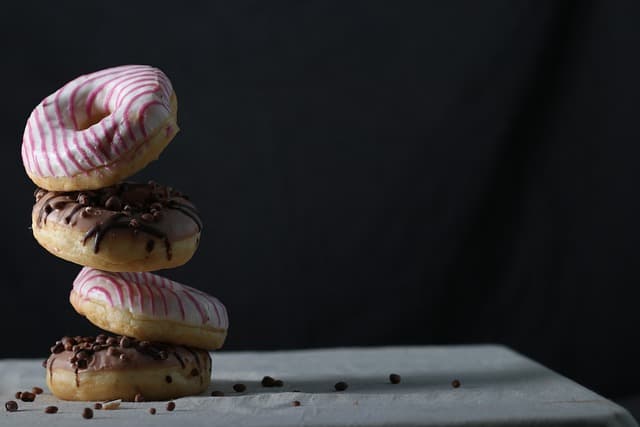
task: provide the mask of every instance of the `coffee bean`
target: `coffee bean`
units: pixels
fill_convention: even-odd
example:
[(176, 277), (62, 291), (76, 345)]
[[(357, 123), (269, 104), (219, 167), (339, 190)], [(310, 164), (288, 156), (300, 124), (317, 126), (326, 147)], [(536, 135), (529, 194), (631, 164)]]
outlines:
[(94, 409), (99, 410), (101, 410), (103, 407), (101, 403), (99, 402), (98, 402), (94, 404)]
[(90, 198), (84, 193), (80, 193), (77, 197), (77, 201), (80, 205), (85, 206), (90, 204)]
[(172, 411), (174, 410), (176, 406), (175, 402), (171, 401), (166, 404), (166, 410), (168, 411)]
[(298, 407), (296, 406), (301, 406), (301, 405), (300, 401), (296, 401), (298, 400), (292, 402), (292, 404), (293, 406)]
[(32, 402), (35, 400), (36, 396), (35, 394), (27, 391), (23, 391), (21, 394), (20, 400), (21, 400), (24, 402)]
[(134, 400), (136, 402), (144, 402), (145, 400), (144, 396), (141, 394), (139, 393), (135, 395)]
[(118, 344), (118, 340), (114, 337), (110, 337), (106, 340), (106, 344), (109, 346), (114, 346)]
[(397, 374), (393, 373), (389, 375), (389, 379), (390, 383), (395, 384), (397, 384), (401, 382), (401, 376)]
[(173, 381), (171, 376), (169, 375), (168, 374), (165, 378), (165, 381), (168, 383), (172, 383), (172, 381)]
[(50, 414), (54, 414), (58, 412), (58, 407), (54, 406), (47, 406), (44, 411), (45, 413)]
[(38, 395), (43, 393), (43, 389), (37, 386), (32, 388), (32, 393)]
[(95, 342), (101, 344), (105, 343), (108, 338), (105, 334), (98, 334), (100, 335), (96, 336)]
[(115, 196), (110, 196), (105, 202), (105, 207), (110, 210), (113, 211), (121, 211), (122, 209), (122, 202), (119, 197)]
[(451, 384), (453, 388), (459, 388), (461, 386), (461, 382), (457, 379), (454, 379)]
[(152, 222), (154, 221), (154, 217), (152, 214), (148, 213), (145, 213), (141, 215), (141, 219), (146, 222)]
[(15, 398), (17, 399), (21, 399), (22, 392), (20, 391), (19, 391), (15, 393)]
[(77, 359), (80, 360), (86, 360), (90, 358), (91, 356), (91, 354), (86, 350), (80, 350), (76, 355)]
[(246, 385), (241, 383), (236, 383), (238, 384), (234, 384), (233, 387), (234, 391), (241, 393), (242, 392), (246, 391)]
[(338, 391), (343, 391), (347, 389), (348, 388), (348, 384), (342, 380), (334, 385), (335, 390)]
[(215, 390), (211, 392), (211, 396), (216, 397), (220, 397), (224, 396), (224, 392), (216, 390)]
[(124, 354), (120, 354), (119, 359), (124, 362), (128, 360), (128, 356), (127, 355), (123, 353)]
[(93, 418), (93, 410), (90, 408), (84, 408), (82, 413), (82, 417), (86, 419), (90, 419)]
[(53, 346), (50, 348), (51, 353), (56, 354), (63, 352), (65, 349), (64, 345), (60, 343), (58, 343)]
[(14, 412), (18, 410), (18, 406), (17, 402), (13, 401), (8, 401), (5, 403), (5, 407), (6, 411), (10, 412)]
[(127, 348), (131, 346), (131, 340), (127, 337), (123, 336), (120, 340), (120, 346), (124, 348)]
[(149, 412), (151, 415), (155, 415), (156, 413), (156, 409), (152, 407), (153, 408), (149, 408)]
[(269, 376), (264, 376), (261, 382), (261, 385), (264, 387), (273, 387), (274, 385), (275, 380), (273, 377)]

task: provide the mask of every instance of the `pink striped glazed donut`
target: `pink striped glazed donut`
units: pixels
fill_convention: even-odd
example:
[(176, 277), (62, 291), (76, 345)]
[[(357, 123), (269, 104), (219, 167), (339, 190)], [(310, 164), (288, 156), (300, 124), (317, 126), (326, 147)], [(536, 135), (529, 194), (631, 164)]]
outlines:
[(218, 299), (198, 290), (151, 273), (112, 273), (85, 267), (75, 279), (70, 296), (70, 302), (79, 314), (84, 316), (95, 325), (110, 332), (148, 341), (155, 341), (188, 346), (211, 350), (221, 347), (226, 337), (228, 325), (228, 318), (226, 308)]
[(25, 169), (30, 178), (40, 187), (52, 191), (86, 190), (100, 188), (114, 184), (130, 176), (157, 158), (179, 129), (176, 123), (177, 100), (168, 77), (157, 68), (140, 65), (129, 65), (107, 69), (78, 77), (47, 97), (33, 110), (27, 122), (23, 137), (21, 154)]

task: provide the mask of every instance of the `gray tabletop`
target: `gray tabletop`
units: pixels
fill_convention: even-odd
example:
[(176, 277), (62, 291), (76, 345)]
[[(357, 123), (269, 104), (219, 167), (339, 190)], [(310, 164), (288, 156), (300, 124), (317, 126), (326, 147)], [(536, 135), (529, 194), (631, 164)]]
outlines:
[[(39, 385), (46, 390), (32, 403), (19, 402), (21, 411), (11, 413), (1, 410), (0, 425), (23, 426), (85, 426), (89, 423), (121, 425), (131, 423), (140, 426), (242, 425), (247, 426), (525, 426), (638, 426), (625, 409), (566, 378), (504, 347), (498, 346), (458, 346), (454, 347), (407, 347), (266, 352), (221, 352), (214, 355), (213, 382), (206, 395), (177, 399), (175, 412), (167, 412), (162, 402), (124, 403), (118, 411), (96, 411), (93, 421), (81, 418), (82, 407), (93, 406), (83, 402), (61, 402), (47, 392), (41, 360), (0, 360), (0, 395), (3, 401), (14, 399), (15, 392)], [(263, 388), (259, 382), (265, 374), (284, 380), (282, 388)], [(401, 374), (401, 384), (391, 384), (387, 378), (391, 372)], [(49, 405), (57, 405), (61, 410), (55, 415), (44, 414), (43, 409)], [(340, 380), (348, 383), (347, 391), (336, 392), (333, 385)], [(231, 387), (236, 383), (247, 384), (247, 392), (237, 394)], [(225, 397), (210, 397), (211, 390), (225, 391)], [(158, 408), (155, 415), (148, 414), (149, 407)], [(451, 386), (455, 379), (461, 381), (458, 388)]]

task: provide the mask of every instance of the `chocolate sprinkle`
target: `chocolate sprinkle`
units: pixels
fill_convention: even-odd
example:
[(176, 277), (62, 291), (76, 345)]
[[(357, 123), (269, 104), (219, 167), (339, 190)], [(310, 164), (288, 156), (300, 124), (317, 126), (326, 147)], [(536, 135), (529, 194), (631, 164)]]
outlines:
[(295, 401), (292, 402), (292, 405), (295, 407), (301, 406), (301, 405), (300, 401), (295, 400)]
[(401, 376), (397, 374), (393, 373), (389, 375), (389, 380), (391, 384), (397, 384), (401, 382)]
[(459, 388), (461, 386), (461, 382), (457, 379), (454, 379), (451, 384), (452, 387), (455, 388)]
[(168, 411), (172, 411), (174, 410), (176, 406), (175, 402), (171, 401), (166, 404), (166, 410)]
[(104, 406), (100, 403), (98, 402), (94, 404), (94, 409), (99, 410), (101, 410), (103, 407)]
[(155, 415), (156, 413), (156, 409), (152, 407), (150, 409), (149, 407), (149, 412), (151, 415)]
[(342, 380), (334, 385), (335, 390), (338, 391), (343, 391), (347, 389), (348, 388), (348, 384)]
[(216, 397), (221, 397), (225, 395), (224, 392), (216, 390), (215, 390), (211, 392), (211, 396)]
[(84, 408), (82, 413), (82, 417), (85, 419), (89, 419), (93, 418), (93, 410), (90, 408)]
[(44, 411), (45, 413), (50, 414), (54, 414), (58, 412), (58, 407), (54, 406), (47, 406)]
[(238, 392), (239, 393), (246, 391), (246, 385), (241, 383), (236, 383), (238, 384), (234, 384), (233, 387), (234, 391)]
[(32, 393), (38, 395), (43, 393), (43, 389), (37, 386), (32, 388)]
[(5, 407), (6, 411), (10, 412), (14, 412), (18, 410), (18, 403), (12, 400), (11, 401), (7, 401), (5, 404)]

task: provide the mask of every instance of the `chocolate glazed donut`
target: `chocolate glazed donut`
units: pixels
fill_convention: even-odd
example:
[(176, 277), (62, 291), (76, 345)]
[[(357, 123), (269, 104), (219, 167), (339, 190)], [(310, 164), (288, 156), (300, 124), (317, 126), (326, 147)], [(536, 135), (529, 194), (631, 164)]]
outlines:
[(95, 337), (64, 337), (51, 347), (51, 354), (44, 364), (47, 371), (47, 385), (56, 396), (65, 400), (107, 400), (120, 399), (132, 401), (138, 393), (148, 400), (163, 400), (200, 393), (206, 389), (210, 382), (212, 363), (208, 352), (184, 346), (179, 346), (155, 342), (142, 341), (124, 336), (109, 336), (102, 334)]
[(127, 182), (97, 190), (66, 192), (53, 192), (37, 188), (35, 194), (36, 201), (32, 213), (32, 227), (34, 236), (43, 247), (56, 256), (78, 264), (108, 271), (150, 271), (182, 265), (190, 259), (198, 246), (202, 224), (196, 209), (186, 196), (171, 188), (152, 182), (145, 184)]

